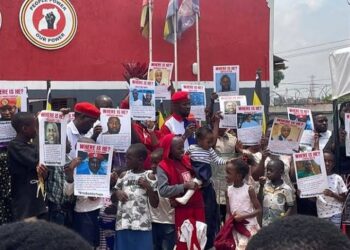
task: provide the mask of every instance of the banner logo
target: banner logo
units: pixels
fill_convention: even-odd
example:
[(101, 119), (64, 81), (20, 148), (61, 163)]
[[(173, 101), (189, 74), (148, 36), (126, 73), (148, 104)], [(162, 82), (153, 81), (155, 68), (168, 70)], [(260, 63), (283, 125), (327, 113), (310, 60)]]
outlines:
[(77, 17), (74, 9), (69, 0), (25, 0), (21, 8), (19, 16), (21, 29), (28, 40), (34, 45), (43, 49), (52, 50), (61, 48), (67, 45), (73, 38), (77, 29)]

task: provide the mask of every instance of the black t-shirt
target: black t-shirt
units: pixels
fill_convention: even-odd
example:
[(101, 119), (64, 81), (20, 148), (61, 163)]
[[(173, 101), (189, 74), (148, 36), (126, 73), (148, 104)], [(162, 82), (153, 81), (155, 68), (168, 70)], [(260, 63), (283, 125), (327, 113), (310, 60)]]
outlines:
[(37, 177), (36, 167), (39, 161), (38, 152), (38, 148), (32, 144), (26, 142), (16, 138), (10, 142), (8, 146), (8, 165), (11, 178), (12, 211), (15, 220), (22, 220), (26, 218), (37, 216), (47, 212), (47, 211), (43, 197), (40, 193), (38, 198), (36, 197), (38, 176)]

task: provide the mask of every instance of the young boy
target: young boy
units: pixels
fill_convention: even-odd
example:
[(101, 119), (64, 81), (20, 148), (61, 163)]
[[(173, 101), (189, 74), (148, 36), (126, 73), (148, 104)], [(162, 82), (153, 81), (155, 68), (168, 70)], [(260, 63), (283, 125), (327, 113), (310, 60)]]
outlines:
[(343, 206), (344, 202), (346, 198), (347, 190), (346, 186), (342, 178), (338, 175), (333, 173), (333, 169), (335, 165), (335, 158), (333, 153), (328, 151), (324, 151), (324, 157), (325, 165), (327, 173), (328, 185), (328, 189), (324, 190), (323, 194), (317, 197), (316, 205), (317, 207), (317, 211), (318, 217), (329, 221), (335, 224), (339, 228), (340, 228)]
[(284, 182), (281, 177), (283, 173), (284, 169), (284, 164), (281, 160), (277, 159), (275, 160), (271, 160), (267, 165), (267, 169), (266, 176), (268, 179), (267, 183), (265, 177), (260, 177), (260, 184), (259, 197), (263, 207), (263, 212), (262, 227), (266, 226), (278, 219), (287, 216), (291, 215), (293, 206), (294, 206), (293, 193), (290, 187), (286, 184)]
[[(157, 208), (150, 207), (150, 209), (152, 220), (152, 230), (153, 238), (154, 250), (171, 250), (174, 248), (176, 239), (175, 228), (175, 211), (170, 202), (168, 198), (164, 198), (159, 196), (159, 204)], [(154, 175), (156, 174), (156, 170), (159, 164), (162, 159), (163, 153), (163, 149), (160, 148), (155, 150), (151, 154), (152, 170)]]
[[(116, 194), (117, 200), (119, 201), (117, 213), (116, 234), (116, 249), (132, 249), (134, 250), (153, 249), (151, 217), (148, 203), (155, 208), (158, 206), (159, 201), (157, 191), (155, 190), (156, 180), (151, 172), (152, 171), (144, 171), (144, 163), (147, 157), (147, 149), (143, 144), (137, 143), (130, 146), (126, 154), (126, 163), (129, 170), (121, 174), (115, 187), (117, 189)], [(148, 180), (153, 181), (152, 185)]]
[(39, 176), (45, 179), (47, 175), (47, 168), (43, 165), (38, 165), (39, 161), (39, 153), (37, 148), (31, 142), (36, 136), (36, 120), (33, 114), (25, 112), (21, 112), (14, 115), (11, 124), (17, 133), (16, 138), (11, 141), (8, 146), (8, 164), (11, 177), (12, 207), (13, 216), (15, 221), (24, 220), (34, 220), (38, 218), (41, 218), (48, 212), (44, 202), (44, 198), (40, 192), (38, 196), (37, 195), (38, 182)]

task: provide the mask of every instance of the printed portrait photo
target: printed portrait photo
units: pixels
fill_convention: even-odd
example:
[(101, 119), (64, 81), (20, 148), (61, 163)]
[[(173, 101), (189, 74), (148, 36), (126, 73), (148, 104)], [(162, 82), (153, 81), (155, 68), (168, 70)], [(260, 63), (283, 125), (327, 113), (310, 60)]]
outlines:
[(82, 161), (76, 170), (77, 175), (107, 175), (108, 154), (89, 153), (82, 151), (78, 151), (78, 155), (82, 160)]
[(237, 77), (236, 73), (216, 73), (215, 75), (216, 83), (215, 81), (216, 87), (216, 92), (236, 92), (238, 91), (237, 86)]
[(61, 125), (60, 123), (48, 122), (44, 122), (45, 136), (45, 144), (61, 144), (61, 134), (60, 136), (61, 129)]

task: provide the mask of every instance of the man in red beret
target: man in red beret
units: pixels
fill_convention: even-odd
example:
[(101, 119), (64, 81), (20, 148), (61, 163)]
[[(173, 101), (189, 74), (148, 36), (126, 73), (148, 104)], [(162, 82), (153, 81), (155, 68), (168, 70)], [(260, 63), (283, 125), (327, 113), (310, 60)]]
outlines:
[(80, 102), (75, 105), (74, 109), (75, 115), (75, 119), (67, 125), (67, 137), (71, 144), (71, 150), (69, 154), (70, 158), (76, 158), (76, 144), (79, 138), (84, 137), (90, 137), (86, 135), (100, 116), (100, 112), (98, 108), (92, 104), (87, 102)]
[(89, 153), (87, 159), (82, 162), (77, 169), (77, 173), (78, 175), (81, 174), (90, 175), (88, 174), (95, 175), (106, 175), (107, 173), (107, 165), (102, 163), (104, 160), (104, 156), (101, 154), (90, 152), (92, 153)]
[(172, 113), (170, 117), (169, 116), (161, 129), (161, 134), (164, 136), (168, 134), (182, 135), (183, 139), (185, 142), (185, 151), (190, 145), (195, 143), (195, 139), (193, 135), (196, 128), (195, 121), (190, 121), (188, 118), (191, 109), (190, 100), (188, 93), (189, 92), (179, 91), (172, 95), (171, 102), (172, 109)]

